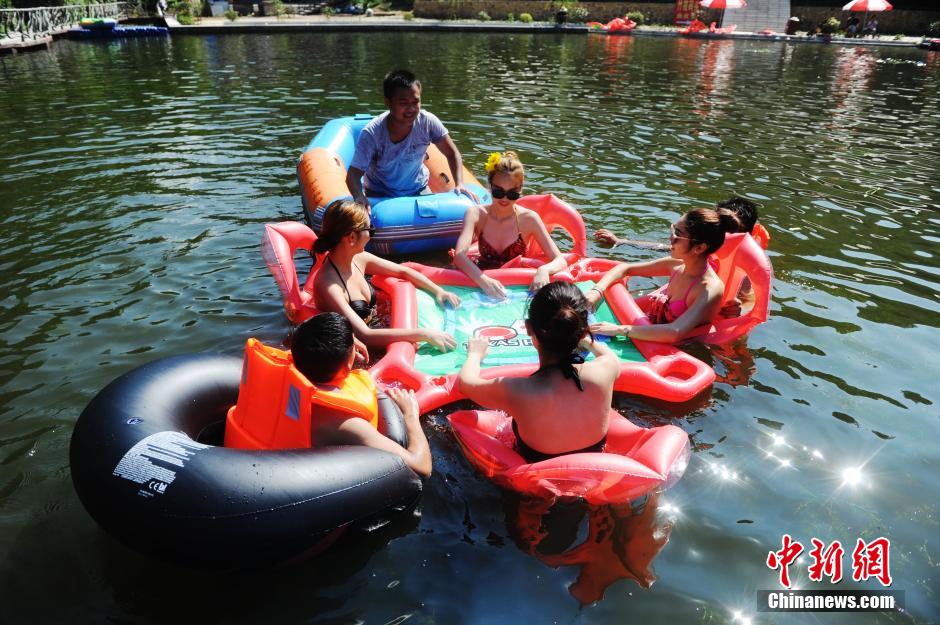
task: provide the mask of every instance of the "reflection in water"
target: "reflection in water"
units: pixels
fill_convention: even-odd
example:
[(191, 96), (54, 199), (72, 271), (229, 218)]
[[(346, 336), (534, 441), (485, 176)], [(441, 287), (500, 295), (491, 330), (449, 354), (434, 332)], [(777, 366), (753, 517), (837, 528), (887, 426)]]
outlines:
[[(506, 511), (508, 531), (520, 548), (551, 567), (578, 566), (580, 570), (577, 580), (569, 586), (570, 593), (583, 605), (601, 600), (609, 586), (620, 579), (631, 579), (644, 588), (650, 588), (656, 579), (651, 563), (667, 543), (674, 522), (659, 511), (659, 492), (634, 502), (616, 505), (592, 506), (578, 500), (544, 500), (513, 495), (507, 498)], [(574, 544), (580, 536), (586, 516), (587, 533), (579, 544)]]
[(697, 82), (694, 112), (704, 118), (712, 117), (713, 107), (724, 103), (730, 83), (734, 65), (734, 42), (730, 40), (718, 40), (703, 46), (700, 76)]
[(733, 387), (748, 384), (752, 375), (756, 372), (756, 368), (754, 358), (747, 346), (747, 336), (739, 340), (723, 345), (715, 345), (709, 346), (709, 350), (714, 360), (711, 364), (715, 370), (717, 383), (727, 384)]
[(607, 67), (605, 74), (614, 77), (623, 73), (630, 63), (631, 59), (634, 42), (633, 36), (624, 36), (608, 35), (598, 38), (603, 42), (605, 54), (605, 59)]
[(832, 96), (836, 114), (833, 119), (832, 127), (841, 126), (840, 115), (851, 119), (857, 118), (858, 110), (870, 96), (869, 93), (874, 71), (877, 65), (877, 59), (870, 51), (859, 47), (854, 48), (844, 47), (838, 50), (835, 62), (835, 77), (832, 87)]

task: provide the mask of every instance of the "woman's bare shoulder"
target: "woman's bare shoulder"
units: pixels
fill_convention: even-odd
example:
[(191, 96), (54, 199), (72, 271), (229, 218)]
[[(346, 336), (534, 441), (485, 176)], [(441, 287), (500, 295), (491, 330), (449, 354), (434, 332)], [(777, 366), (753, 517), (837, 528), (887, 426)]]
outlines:
[(521, 225), (532, 227), (537, 227), (538, 225), (543, 223), (539, 214), (531, 209), (523, 207), (517, 205), (516, 209)]

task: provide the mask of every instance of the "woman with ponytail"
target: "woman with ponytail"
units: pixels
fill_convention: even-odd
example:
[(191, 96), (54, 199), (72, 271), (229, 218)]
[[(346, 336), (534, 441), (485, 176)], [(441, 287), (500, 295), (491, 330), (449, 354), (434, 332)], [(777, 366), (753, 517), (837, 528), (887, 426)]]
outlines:
[(718, 316), (725, 286), (709, 264), (709, 256), (723, 245), (726, 233), (741, 231), (739, 216), (725, 207), (717, 210), (699, 208), (688, 212), (670, 227), (670, 256), (658, 260), (636, 263), (622, 263), (607, 272), (598, 284), (588, 292), (587, 297), (592, 306), (597, 306), (608, 286), (629, 276), (670, 276), (666, 287), (651, 294), (652, 306), (647, 313), (652, 325), (618, 325), (607, 322), (591, 325), (592, 332), (609, 336), (622, 335), (641, 340), (670, 343), (679, 342), (700, 325), (711, 322)]
[(408, 329), (394, 329), (375, 327), (377, 321), (375, 313), (376, 293), (366, 276), (377, 273), (408, 280), (418, 287), (431, 293), (442, 307), (448, 305), (456, 308), (461, 301), (456, 295), (441, 288), (419, 273), (405, 266), (383, 259), (364, 250), (373, 232), (369, 213), (363, 206), (351, 201), (340, 200), (332, 203), (325, 211), (320, 234), (313, 246), (313, 256), (325, 254), (314, 281), (314, 298), (320, 311), (340, 313), (352, 323), (355, 336), (370, 347), (384, 347), (396, 341), (425, 341), (442, 351), (449, 351), (457, 345), (454, 337), (442, 331), (422, 328)]
[[(549, 261), (537, 269), (531, 287), (534, 291), (548, 283), (552, 275), (566, 267), (566, 262), (538, 214), (514, 203), (520, 198), (524, 182), (524, 168), (516, 153), (508, 151), (503, 153), (492, 152), (485, 166), (493, 199), (488, 206), (473, 206), (465, 213), (462, 229), (457, 241), (454, 252), (455, 265), (469, 277), (489, 296), (501, 299), (507, 294), (500, 281), (484, 274), (484, 270), (498, 268), (510, 260), (525, 253), (530, 241), (535, 240)], [(468, 256), (468, 250), (474, 241), (478, 242), (480, 256), (472, 260)]]
[[(613, 387), (620, 368), (618, 357), (603, 343), (594, 342), (588, 328), (589, 303), (575, 284), (555, 281), (543, 287), (532, 297), (525, 325), (539, 356), (539, 367), (530, 377), (483, 379), (480, 367), (489, 347), (486, 339), (474, 338), (469, 341), (467, 358), (458, 376), (461, 391), (478, 404), (504, 411), (512, 416), (517, 450), (528, 462), (536, 462), (555, 456), (571, 453), (602, 451), (606, 442)], [(583, 350), (592, 352), (596, 358), (586, 363), (581, 355)]]

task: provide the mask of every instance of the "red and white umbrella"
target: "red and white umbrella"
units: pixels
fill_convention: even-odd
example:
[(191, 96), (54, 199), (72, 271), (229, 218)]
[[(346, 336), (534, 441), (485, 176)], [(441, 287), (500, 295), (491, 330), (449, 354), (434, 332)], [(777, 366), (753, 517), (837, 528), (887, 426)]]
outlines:
[[(745, 0), (701, 0), (700, 4), (703, 8), (718, 9), (737, 9), (747, 7)], [(858, 1), (875, 1), (873, 0), (855, 0)]]
[(893, 9), (893, 6), (885, 0), (854, 0), (843, 6), (842, 11), (868, 12), (875, 12), (888, 11)]
[(723, 26), (724, 16), (724, 11), (727, 9), (739, 9), (747, 6), (745, 0), (701, 0), (699, 4), (704, 8), (715, 9), (721, 10), (719, 21)]

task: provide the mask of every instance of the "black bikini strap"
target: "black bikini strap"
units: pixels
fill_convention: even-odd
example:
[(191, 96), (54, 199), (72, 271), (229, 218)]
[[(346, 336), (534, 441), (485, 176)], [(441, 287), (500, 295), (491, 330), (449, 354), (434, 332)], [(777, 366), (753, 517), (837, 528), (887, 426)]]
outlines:
[(573, 354), (567, 362), (560, 363), (561, 370), (564, 377), (573, 380), (580, 391), (584, 391), (578, 371), (574, 368), (574, 364), (581, 364), (585, 362), (585, 360), (583, 356), (579, 354)]
[(564, 378), (573, 380), (579, 390), (584, 391), (583, 386), (578, 372), (573, 365), (585, 363), (584, 357), (579, 354), (573, 354), (565, 361), (544, 366), (538, 369), (533, 375), (549, 368), (557, 367), (561, 372)]
[(328, 255), (327, 259), (330, 263), (336, 273), (342, 284), (347, 295), (347, 300), (351, 301), (351, 296), (348, 290), (346, 282), (343, 278), (340, 271), (330, 257)]

